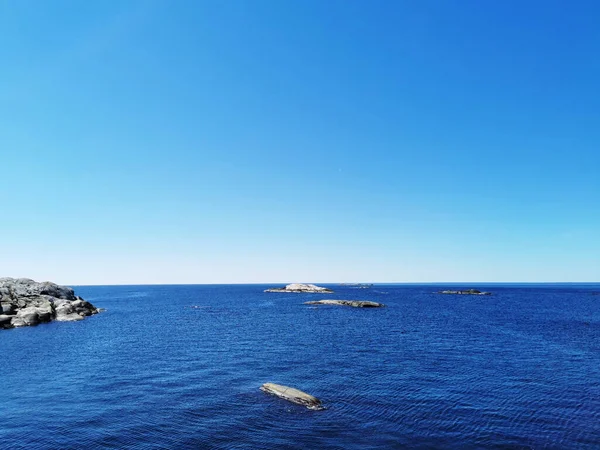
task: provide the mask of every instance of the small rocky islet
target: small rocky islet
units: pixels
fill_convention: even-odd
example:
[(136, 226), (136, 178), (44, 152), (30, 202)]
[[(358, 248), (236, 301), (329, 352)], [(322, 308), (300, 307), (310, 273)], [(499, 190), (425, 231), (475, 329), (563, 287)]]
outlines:
[(322, 287), (317, 286), (313, 284), (292, 283), (285, 286), (281, 288), (273, 288), (267, 289), (263, 292), (272, 293), (333, 293), (334, 291), (328, 288)]
[(440, 294), (453, 295), (492, 295), (492, 293), (490, 292), (483, 292), (476, 289), (469, 289), (467, 290), (445, 290), (437, 292)]
[(321, 300), (317, 301), (308, 301), (303, 304), (310, 305), (331, 305), (346, 306), (360, 308), (365, 308), (384, 307), (385, 305), (381, 303), (370, 301), (348, 300)]
[(86, 317), (102, 311), (75, 294), (72, 288), (55, 284), (51, 282), (38, 282), (25, 278), (0, 278), (0, 329), (4, 329), (37, 325), (41, 323), (53, 321), (73, 321), (82, 320)]
[(325, 409), (319, 399), (311, 395), (297, 389), (290, 387), (273, 383), (265, 383), (259, 388), (264, 392), (278, 397), (288, 401), (294, 403), (304, 406), (309, 409), (314, 410), (321, 410)]

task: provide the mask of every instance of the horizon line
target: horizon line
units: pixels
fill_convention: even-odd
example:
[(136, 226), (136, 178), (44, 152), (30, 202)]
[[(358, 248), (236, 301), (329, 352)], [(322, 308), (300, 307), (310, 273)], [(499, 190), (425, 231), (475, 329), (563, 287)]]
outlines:
[[(362, 284), (385, 285), (417, 285), (452, 284), (471, 284), (475, 285), (480, 284), (600, 284), (600, 281), (426, 281), (420, 282), (306, 282), (297, 284), (312, 284), (335, 285)], [(64, 285), (81, 287), (92, 286), (200, 286), (204, 285), (208, 286), (213, 285), (282, 285), (293, 284), (289, 282), (239, 282), (217, 283), (210, 283), (207, 282), (203, 283), (135, 283), (93, 284), (71, 284), (67, 283)]]

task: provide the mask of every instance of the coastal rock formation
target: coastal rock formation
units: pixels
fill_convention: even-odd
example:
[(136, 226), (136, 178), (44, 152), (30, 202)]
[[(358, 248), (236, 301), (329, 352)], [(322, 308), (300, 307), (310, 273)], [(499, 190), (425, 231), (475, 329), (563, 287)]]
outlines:
[(320, 400), (313, 396), (294, 388), (289, 387), (272, 383), (265, 383), (259, 389), (269, 394), (274, 395), (288, 401), (305, 406), (307, 408), (313, 410), (320, 410), (324, 409)]
[(282, 288), (273, 288), (265, 290), (264, 292), (287, 293), (334, 293), (331, 289), (326, 288), (317, 286), (313, 284), (301, 284), (295, 283), (293, 284), (289, 284)]
[(482, 292), (478, 290), (474, 289), (470, 289), (468, 290), (446, 290), (438, 292), (441, 294), (460, 295), (491, 295), (491, 292)]
[(306, 302), (303, 304), (314, 305), (338, 305), (354, 307), (363, 308), (380, 307), (384, 307), (384, 304), (370, 301), (345, 300), (320, 300), (318, 301), (312, 301)]
[(73, 289), (64, 286), (60, 286), (50, 282), (38, 282), (28, 279), (0, 278), (0, 329), (37, 325), (37, 324), (54, 320), (61, 321), (70, 321), (81, 320), (90, 315), (98, 313), (100, 311), (90, 303), (75, 295)]

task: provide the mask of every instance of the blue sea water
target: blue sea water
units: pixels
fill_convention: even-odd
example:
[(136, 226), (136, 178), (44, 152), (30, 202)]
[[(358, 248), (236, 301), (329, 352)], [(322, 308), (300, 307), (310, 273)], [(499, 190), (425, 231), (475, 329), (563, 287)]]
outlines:
[[(0, 331), (0, 448), (71, 449), (79, 448), (158, 449), (308, 449), (473, 448), (600, 449), (600, 294), (600, 285), (466, 285), (493, 291), (493, 296), (452, 296), (432, 293), (449, 285), (376, 285), (369, 290), (334, 285), (335, 295), (263, 293), (264, 285), (122, 286), (76, 287), (76, 293), (108, 311), (79, 322), (46, 324), (34, 327)], [(314, 412), (260, 392), (259, 386), (267, 381), (293, 386), (319, 397), (328, 409)], [(383, 302), (388, 307), (379, 309), (306, 306), (302, 302), (321, 298), (362, 299)]]

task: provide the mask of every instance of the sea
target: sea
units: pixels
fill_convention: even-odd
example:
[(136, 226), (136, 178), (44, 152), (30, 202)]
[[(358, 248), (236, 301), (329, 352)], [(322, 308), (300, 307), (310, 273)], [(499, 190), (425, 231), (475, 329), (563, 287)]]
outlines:
[[(74, 286), (76, 293), (106, 311), (79, 322), (58, 322), (0, 332), (0, 449), (557, 449), (600, 449), (600, 284), (376, 284), (367, 289), (328, 284), (335, 294), (264, 293), (265, 285)], [(316, 412), (259, 391), (266, 381), (298, 388), (321, 399), (326, 409)], [(385, 308), (360, 308), (304, 305), (305, 301), (324, 299), (372, 300), (386, 304)], [(492, 296), (440, 295), (437, 290), (471, 288), (493, 292)]]

